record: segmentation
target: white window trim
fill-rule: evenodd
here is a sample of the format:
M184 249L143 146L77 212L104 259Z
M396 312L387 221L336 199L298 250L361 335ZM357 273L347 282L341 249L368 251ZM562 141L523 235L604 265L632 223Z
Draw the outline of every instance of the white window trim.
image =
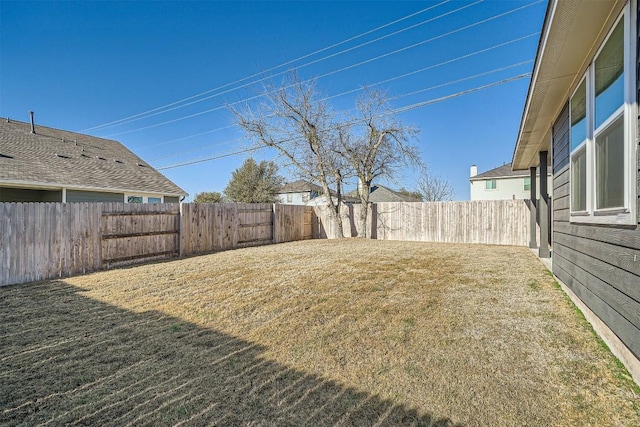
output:
M483 182L485 182L484 189L486 191L498 191L498 180L496 179L487 179ZM487 188L487 183L492 181L495 182L495 188Z
M164 196L160 195L147 195L140 193L125 193L124 196L124 203L129 203L128 200L129 197L142 197L142 203L144 204L149 203L148 201L149 197L154 198L160 198L161 202L159 203L164 203Z
M636 35L636 7L635 2L627 2L620 17L615 22L595 54L585 73L587 81L587 136L586 141L570 151L569 172L569 179L572 179L573 157L583 149L586 143L586 188L586 211L573 211L571 206L572 196L569 194L570 206L570 222L579 223L633 225L637 224L637 205L636 201L637 183L637 157L638 137L637 133L638 109L636 98ZM624 159L624 178L626 185L623 208L596 209L595 144L596 134L599 134L618 118L621 111L625 119L624 136L625 140ZM593 129L594 123L593 111L595 100L591 93L595 84L593 66L595 60L613 32L620 19L624 19L624 104L596 129ZM571 97L573 96L583 79L580 79Z

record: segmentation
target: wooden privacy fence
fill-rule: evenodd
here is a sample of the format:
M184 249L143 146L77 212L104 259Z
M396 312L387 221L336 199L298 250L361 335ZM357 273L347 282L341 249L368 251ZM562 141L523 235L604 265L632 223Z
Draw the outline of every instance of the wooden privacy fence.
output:
M313 208L295 205L267 204L191 204L181 204L182 229L181 236L182 253L186 255L231 249L243 247L286 242L313 238L314 213Z
M140 204L102 203L100 229L102 267L107 268L118 265L179 256L180 246L180 215L179 206L175 204Z
M313 238L314 213L311 207L262 204L181 204L67 203L0 203L0 286L67 276L116 266L172 257L217 251L261 244L278 243Z
M529 242L529 208L524 200L490 200L484 201L405 203L394 202L371 204L369 216L370 234L372 238L383 240L399 240L462 243L474 243L527 246ZM360 205L344 206L342 212L345 237L356 236L359 230ZM335 226L330 219L325 207L316 207L318 238L335 237Z

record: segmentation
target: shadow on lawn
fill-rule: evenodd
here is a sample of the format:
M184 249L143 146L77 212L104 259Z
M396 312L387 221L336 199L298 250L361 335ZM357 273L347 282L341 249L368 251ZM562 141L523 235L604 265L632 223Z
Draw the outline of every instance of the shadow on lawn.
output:
M1 367L0 424L5 425L122 425L129 424L176 425L437 425L454 425L450 420L427 415L421 417L414 411L380 398L262 358L263 347L156 312L135 313L85 297L80 290L60 281L0 288L0 363Z

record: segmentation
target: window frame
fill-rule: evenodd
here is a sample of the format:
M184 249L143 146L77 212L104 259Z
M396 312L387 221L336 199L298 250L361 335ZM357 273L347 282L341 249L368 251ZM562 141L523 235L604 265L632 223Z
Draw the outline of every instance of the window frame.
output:
M637 224L636 187L637 129L636 71L635 59L636 45L636 11L634 2L628 2L616 19L599 46L570 96L569 101L574 97L583 81L586 80L586 139L574 148L570 144L569 179L569 215L571 223L624 224ZM606 132L621 117L623 118L624 138L623 180L625 187L623 191L624 202L622 207L605 208L597 209L597 191L596 138ZM595 62L621 21L624 25L623 34L623 103L595 129ZM574 158L582 154L583 151L586 157L586 210L573 210L573 190ZM569 128L571 133L571 108L569 108Z
M532 191L531 190L531 177L524 177L523 184L523 191L528 192Z
M164 203L164 196L150 195L146 195L138 193L125 193L124 198L124 203L138 204L139 203L143 204L156 203ZM128 200L135 197L136 198L140 198L141 202L132 202ZM159 199L159 202L150 202L149 199Z
M485 180L485 191L496 191L497 189L497 179L489 179ZM493 184L492 188L489 188L489 183L493 183Z

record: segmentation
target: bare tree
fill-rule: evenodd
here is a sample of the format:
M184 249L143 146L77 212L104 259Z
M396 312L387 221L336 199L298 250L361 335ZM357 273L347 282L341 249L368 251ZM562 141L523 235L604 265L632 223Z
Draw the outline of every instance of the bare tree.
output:
M447 201L452 199L454 191L450 183L444 178L430 174L425 167L424 168L418 181L418 192L421 194L424 201Z
M338 239L344 236L340 207L342 199L342 185L345 173L342 160L337 152L341 131L335 120L335 115L325 100L319 98L314 83L300 81L294 73L283 87L275 89L267 87L264 91L264 102L256 106L249 106L242 112L232 108L238 125L242 128L250 139L259 145L274 148L293 166L300 177L319 183L322 187L330 215L336 226ZM331 185L336 187L336 196L332 198Z
M387 94L379 89L372 90L365 88L364 94L357 99L356 107L357 113L356 117L349 121L352 131L346 132L347 136L340 140L342 148L340 153L353 170L358 182L358 193L361 203L359 222L359 237L370 237L368 224L370 187L374 179L381 177L393 177L399 169L408 166L416 166L421 165L417 148L412 142L418 130L399 121L389 104Z

